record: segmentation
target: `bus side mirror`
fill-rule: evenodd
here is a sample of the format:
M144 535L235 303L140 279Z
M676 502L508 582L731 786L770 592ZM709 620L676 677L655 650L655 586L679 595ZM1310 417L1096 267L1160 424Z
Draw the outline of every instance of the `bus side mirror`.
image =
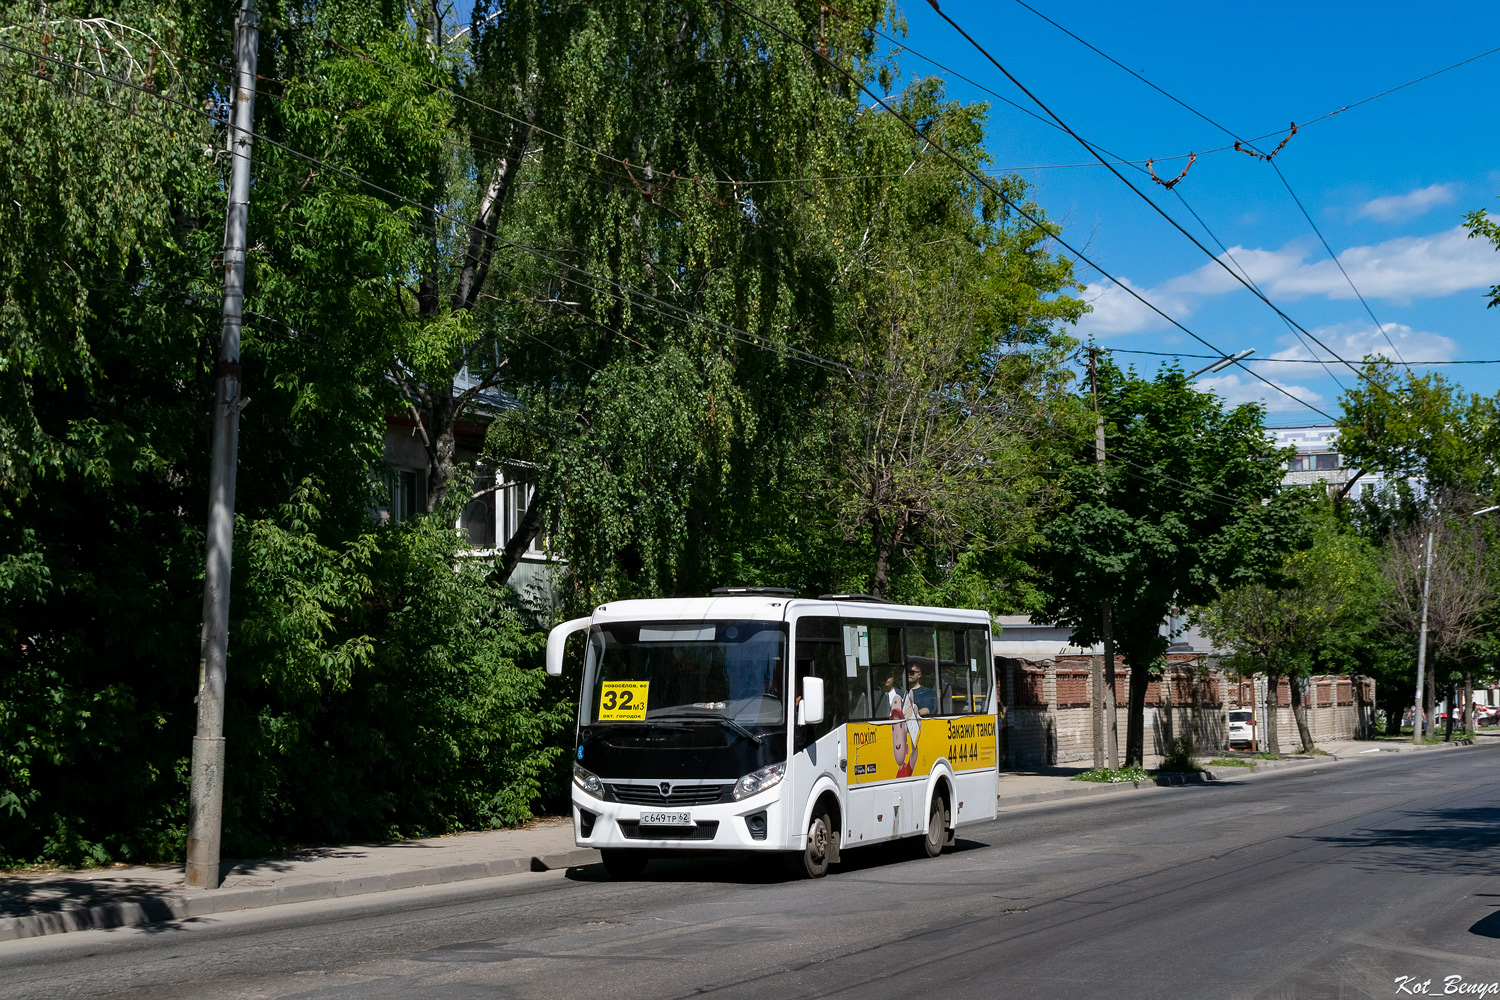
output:
M550 676L561 676L562 670L566 639L575 632L586 630L591 622L591 618L586 617L568 621L555 626L548 634L546 654L546 673Z
M804 725L820 724L824 718L824 679L816 677L804 677L802 681L802 698L798 708L798 723Z

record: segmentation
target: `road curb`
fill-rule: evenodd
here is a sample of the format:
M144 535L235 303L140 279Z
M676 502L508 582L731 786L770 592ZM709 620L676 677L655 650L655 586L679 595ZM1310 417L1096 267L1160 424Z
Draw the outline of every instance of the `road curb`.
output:
M406 870L383 875L364 875L260 887L239 887L215 890L174 889L158 894L147 894L85 906L70 907L0 919L0 942L11 941L82 930L123 928L176 920L187 920L216 914L284 904L336 898L530 872L545 871L595 863L599 853L590 847L545 854Z
M1136 786L1129 782L1107 783L1093 782L1085 783L1080 781L1079 786L1043 792L1039 792L1016 795L999 795L998 804L1001 810L1008 806L1024 805L1138 790Z

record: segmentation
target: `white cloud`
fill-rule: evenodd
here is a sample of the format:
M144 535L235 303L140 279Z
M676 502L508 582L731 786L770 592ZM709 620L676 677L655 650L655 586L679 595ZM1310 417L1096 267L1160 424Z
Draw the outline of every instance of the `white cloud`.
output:
M1368 355L1404 361L1451 361L1457 353L1457 344L1448 337L1428 331L1417 331L1402 323L1385 323L1383 332L1372 323L1351 322L1317 328L1309 332L1316 341L1301 342L1290 336L1281 338L1286 347L1260 363L1258 369L1264 372L1305 377L1308 372L1323 373L1323 368L1302 364L1276 364L1277 361L1294 361L1319 360L1328 361L1338 375L1348 371L1332 359L1328 352L1318 347L1316 342L1320 342L1339 356L1357 365Z
M1131 289L1173 318L1182 319L1192 312L1181 296L1156 290L1142 289L1127 278L1121 278L1118 284L1108 281L1086 286L1080 298L1093 306L1093 311L1083 317L1077 325L1077 332L1084 336L1143 332L1163 329L1171 324L1132 295L1121 289L1121 285Z
M1274 384L1290 393L1295 399L1273 389L1265 383L1236 372L1207 377L1198 380L1194 385L1198 391L1215 393L1223 398L1226 407L1232 408L1247 402L1259 402L1270 412L1294 412L1316 416L1311 410L1296 401L1301 400L1315 406L1324 407L1325 401L1321 395L1303 386L1283 382L1273 379Z
M1268 284L1276 281L1304 266L1305 254L1294 249L1271 251L1234 246L1218 257L1228 268L1264 288ZM1239 281L1218 264L1207 263L1193 271L1166 282L1162 288L1179 294L1218 295L1244 287Z
M1415 218L1440 205L1452 203L1456 198L1452 185L1434 184L1425 188L1417 189L1402 195L1379 197L1360 205L1355 218L1372 218L1380 221L1395 222Z
M1488 242L1468 239L1467 230L1460 226L1428 236L1395 238L1372 246L1351 247L1338 256L1348 279L1330 259L1307 261L1307 252L1292 246L1275 251L1234 247L1220 258L1233 269L1241 270L1275 302L1319 296L1342 301L1356 298L1350 280L1364 297L1400 300L1439 297L1462 291L1488 288L1500 280L1500 260ZM1218 295L1242 287L1217 264L1208 264L1162 284L1163 292L1178 295Z

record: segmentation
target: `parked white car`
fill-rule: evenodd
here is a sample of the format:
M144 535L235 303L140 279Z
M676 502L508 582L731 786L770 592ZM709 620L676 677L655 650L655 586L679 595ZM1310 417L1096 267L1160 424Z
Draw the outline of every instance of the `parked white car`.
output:
M1252 709L1230 709L1229 714L1229 727L1228 734L1229 744L1231 748L1241 744L1248 748L1254 744L1254 718Z

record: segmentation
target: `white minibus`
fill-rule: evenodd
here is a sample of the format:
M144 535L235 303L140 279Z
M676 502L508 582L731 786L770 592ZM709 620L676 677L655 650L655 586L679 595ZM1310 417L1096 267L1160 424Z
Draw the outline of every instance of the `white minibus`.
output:
M572 798L576 844L599 849L608 873L619 879L639 876L651 855L684 850L784 851L798 874L819 878L850 848L909 837L929 857L953 842L955 827L995 818L997 797L996 699L987 612L894 605L860 595L827 595L814 601L774 588L726 588L707 598L628 600L601 605L591 616L559 624L548 635L547 672L561 675L566 639L575 632L588 633L580 693Z

